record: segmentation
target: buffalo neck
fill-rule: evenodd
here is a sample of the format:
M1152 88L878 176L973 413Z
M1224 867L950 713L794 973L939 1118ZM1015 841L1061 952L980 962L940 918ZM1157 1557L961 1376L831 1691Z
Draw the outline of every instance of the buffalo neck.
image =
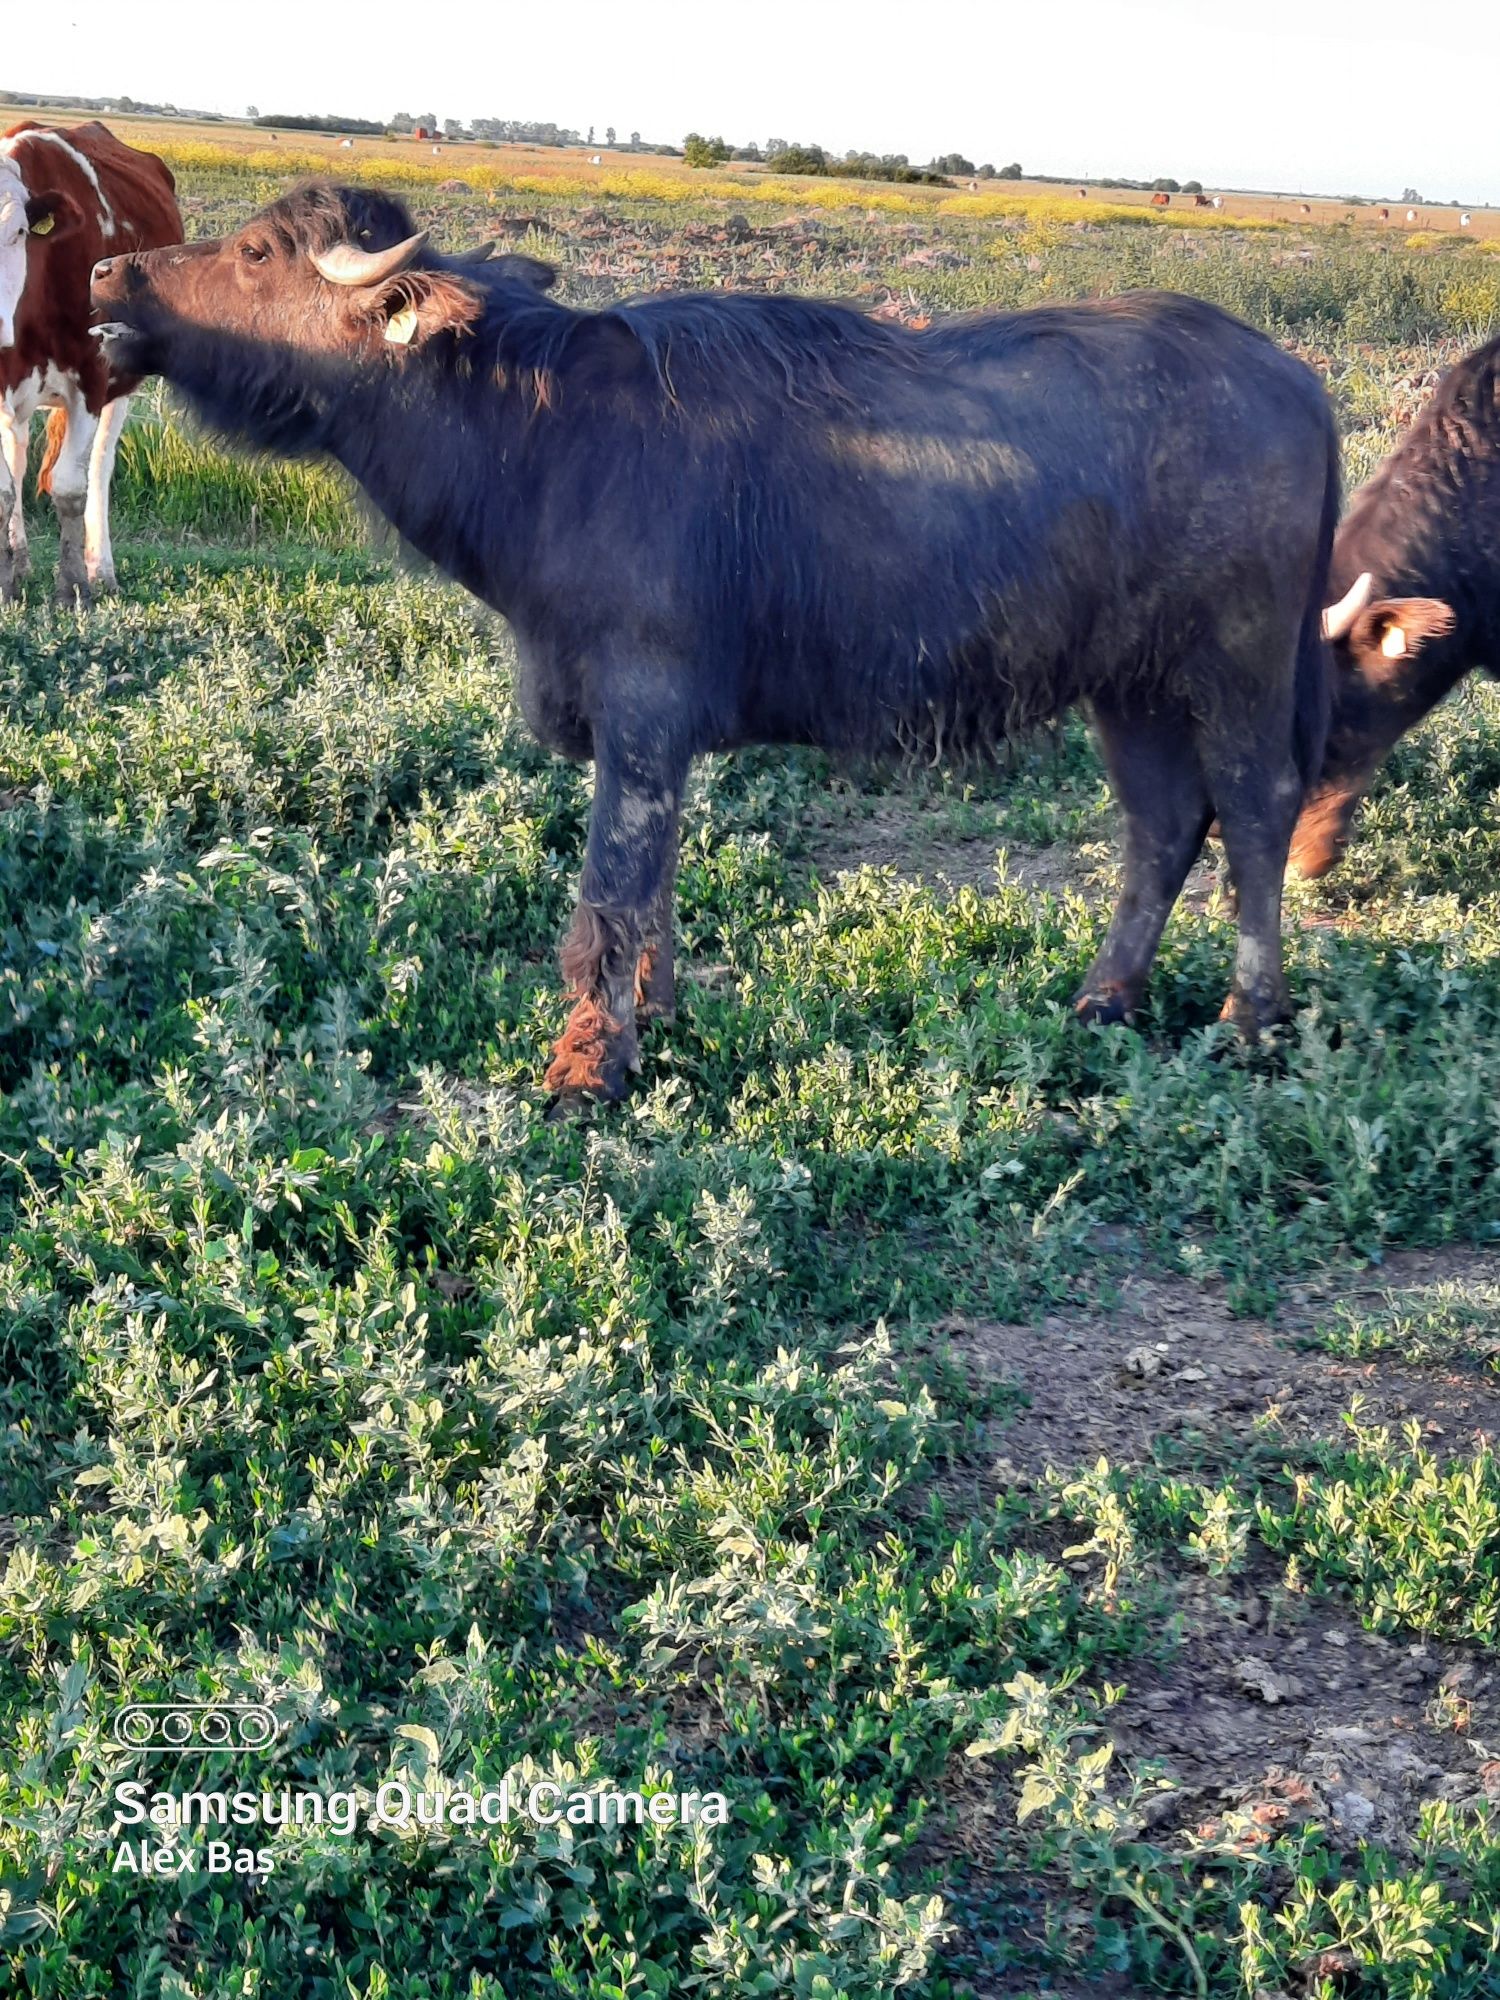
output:
M553 420L538 408L533 386L521 370L506 367L482 336L472 344L443 339L430 350L410 353L363 377L357 390L329 414L325 446L411 546L503 614L514 616L532 566L529 559L538 466L538 432Z

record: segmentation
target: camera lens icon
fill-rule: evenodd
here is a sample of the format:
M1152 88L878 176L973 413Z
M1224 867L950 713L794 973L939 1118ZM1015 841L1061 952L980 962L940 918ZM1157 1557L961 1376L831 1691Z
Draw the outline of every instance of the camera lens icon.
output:
M119 1746L136 1751L185 1754L208 1754L214 1752L264 1752L271 1748L280 1733L280 1723L272 1710L264 1704L246 1703L131 1703L113 1718L112 1733Z

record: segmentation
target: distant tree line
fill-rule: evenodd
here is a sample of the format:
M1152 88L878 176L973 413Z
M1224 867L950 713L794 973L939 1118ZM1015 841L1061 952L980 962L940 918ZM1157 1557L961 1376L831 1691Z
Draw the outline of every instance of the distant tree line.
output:
M691 167L710 168L732 160L764 164L772 172L789 175L863 178L911 184L943 185L951 175L976 173L974 166L955 153L933 161L927 168L914 166L906 155L880 155L852 150L840 158L818 145L770 138L763 149L755 143L734 147L718 136L710 138L695 132L687 134L682 150L685 161ZM987 177L995 176L993 165L979 170Z
M374 136L384 136L387 128L380 122L332 114L269 114L254 116L253 121L258 127L284 129L291 131L309 131Z
M432 113L415 116L403 111L396 113L383 129L403 137L418 129L433 133L440 129L446 139L453 143L475 142L493 144L511 143L543 147L576 147L595 144L594 128L590 127L586 137L575 128L565 128L551 121L533 121L478 117L468 123L452 117L441 121ZM675 156L679 150L675 146L644 142L639 131L633 131L622 150ZM604 144L613 149L617 144L615 128L607 126Z
M179 107L174 104L139 101L127 95L87 96L46 92L42 93L0 89L0 103L21 108L45 106L61 109L127 113L200 122L225 122L224 114Z
M924 166L916 165L904 154L878 154L852 149L840 157L815 144L770 137L763 147L753 142L736 148L718 136L710 138L693 131L684 140L683 156L691 167L709 168L731 160L761 163L777 174L871 179L909 184L946 185L951 179L1022 179L1023 171L1019 161L998 168L989 163L978 165L958 151L936 156Z

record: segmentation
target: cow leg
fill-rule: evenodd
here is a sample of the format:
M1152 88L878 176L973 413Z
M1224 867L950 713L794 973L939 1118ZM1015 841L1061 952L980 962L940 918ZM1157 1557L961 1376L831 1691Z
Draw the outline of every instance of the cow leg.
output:
M99 419L88 411L82 391L72 384L65 405L65 430L48 472L48 487L57 516L60 542L55 593L60 604L71 604L76 597L85 606L91 599L85 553L85 512L87 503L89 462Z
M1191 719L1185 707L1173 703L1148 711L1101 698L1092 705L1098 741L1124 821L1123 884L1105 941L1073 1003L1080 1020L1112 1023L1128 1018L1140 1000L1166 920L1205 838L1213 813L1196 750Z
M85 521L85 562L89 582L94 592L113 592L117 587L111 546L109 513L110 491L119 439L128 416L130 397L121 395L104 405L89 458Z
M561 954L562 968L576 1001L545 1080L558 1097L557 1110L571 1109L590 1095L610 1102L624 1095L629 1073L639 1068L636 1005L647 1013L660 989L655 966L642 967L648 940L659 947L664 927L670 939L670 882L687 757L639 734L630 739L595 728L595 788L579 903Z
M1238 939L1233 981L1221 1015L1253 1040L1259 1029L1288 1018L1291 1008L1284 972L1281 927L1282 888L1291 839L1305 790L1291 747L1290 714L1235 731L1203 732L1199 748L1217 814L1235 896ZM1257 747L1256 736L1277 746L1271 753Z
M0 603L10 600L15 594L17 572L10 531L17 500L13 490L6 454L0 451Z
M29 420L18 417L7 398L0 397L0 599L29 574L30 560L24 518L23 496L27 459Z

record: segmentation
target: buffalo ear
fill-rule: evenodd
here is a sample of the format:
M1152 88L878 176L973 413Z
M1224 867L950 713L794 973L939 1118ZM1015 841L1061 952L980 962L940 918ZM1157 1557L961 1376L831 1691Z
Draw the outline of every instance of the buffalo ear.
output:
M26 215L29 235L44 240L65 237L82 224L83 216L76 203L64 192L52 191L28 197Z
M489 261L485 268L488 273L498 273L505 278L523 283L540 292L548 291L557 283L558 269L544 261L521 253L507 253Z
M1357 615L1347 640L1353 656L1371 664L1382 662L1394 665L1419 653L1425 644L1450 632L1457 621L1451 606L1441 600L1417 597L1377 599Z
M396 279L372 290L372 297L363 310L366 317L380 329L385 342L397 346L419 346L440 333L467 333L483 311L483 296L466 282L452 273L417 269L403 273Z

